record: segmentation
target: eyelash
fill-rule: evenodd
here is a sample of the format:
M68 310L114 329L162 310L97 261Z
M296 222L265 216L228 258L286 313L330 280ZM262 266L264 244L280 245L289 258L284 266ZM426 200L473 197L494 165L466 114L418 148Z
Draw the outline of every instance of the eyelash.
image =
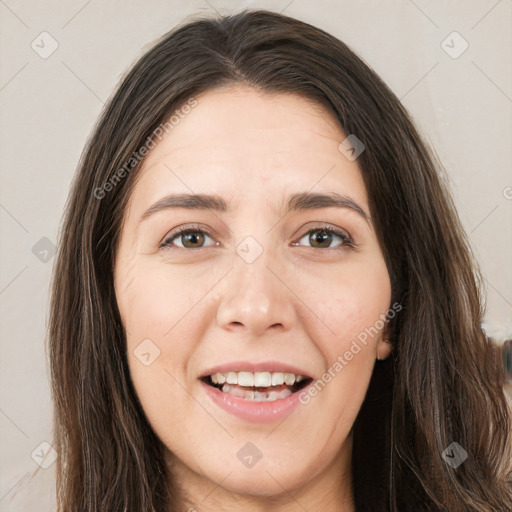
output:
M176 249L183 250L192 250L205 249L208 247L203 247L192 249L173 246L172 241L180 236L191 233L200 233L205 234L213 239L213 235L210 231L198 226L190 226L178 228L169 234L160 245L160 248L166 250ZM331 248L317 248L309 246L314 249L335 250L341 250L347 247L354 249L355 245L350 237L345 233L329 226L321 226L309 230L300 236L299 241L307 235L313 232L321 231L338 236L343 241L339 246ZM295 242L294 245L298 245Z

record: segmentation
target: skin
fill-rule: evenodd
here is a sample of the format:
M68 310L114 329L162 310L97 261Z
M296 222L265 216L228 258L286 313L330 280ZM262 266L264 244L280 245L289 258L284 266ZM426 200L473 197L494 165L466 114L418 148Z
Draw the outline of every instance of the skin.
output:
M349 161L337 147L346 138L333 115L321 106L289 93L271 95L238 85L197 96L198 104L146 156L125 215L115 262L115 292L127 336L127 353L134 386L153 429L168 449L167 457L172 475L181 490L183 510L193 506L198 511L354 511L351 488L351 429L365 396L376 358L385 359L391 350L383 327L309 403L300 406L278 424L259 424L247 422L217 407L205 393L197 377L214 365L236 360L256 361L271 360L282 361L302 369L317 380L349 349L356 337L390 308L391 290L390 279L372 223L348 208L333 207L284 213L287 198L292 193L310 191L348 195L369 215L368 199L357 161ZM170 193L220 194L232 209L228 212L177 208L160 211L139 222L142 215L152 204ZM212 231L191 242L181 235L173 239L174 248L159 248L162 242L175 227L193 224ZM236 246L250 234L264 250L251 264L236 253ZM235 455L249 441L261 451L263 457L249 469ZM336 234L331 241L314 241L324 225L349 234L356 247L346 246ZM144 339L151 339L150 354L161 353L148 367L133 353Z

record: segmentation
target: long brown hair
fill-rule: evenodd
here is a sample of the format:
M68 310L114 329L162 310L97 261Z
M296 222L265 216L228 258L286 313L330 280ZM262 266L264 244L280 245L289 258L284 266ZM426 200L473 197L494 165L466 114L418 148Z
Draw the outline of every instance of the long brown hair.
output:
M235 15L191 21L164 35L127 73L106 106L83 152L71 191L62 228L52 287L49 347L55 414L55 447L58 451L57 488L59 512L177 511L178 495L164 463L165 448L153 431L134 392L127 363L126 342L114 292L113 264L124 212L141 163L132 157L177 110L200 93L241 82L264 92L299 94L332 110L345 134L355 134L367 149L357 158L368 194L370 211L391 279L392 301L403 305L392 325L393 356L376 364L367 395L353 427L353 488L357 511L512 511L510 454L510 417L495 352L481 327L484 312L479 271L447 187L442 168L419 135L408 114L395 95L371 69L342 42L322 30L286 16L260 10L242 12ZM456 468L447 463L445 449L462 447L468 458Z

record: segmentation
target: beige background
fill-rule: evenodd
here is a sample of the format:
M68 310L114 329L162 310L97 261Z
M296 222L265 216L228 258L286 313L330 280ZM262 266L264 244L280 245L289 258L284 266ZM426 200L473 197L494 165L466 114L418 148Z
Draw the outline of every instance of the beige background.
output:
M238 11L244 7L262 7L294 16L327 30L343 40L383 77L414 117L421 131L445 164L460 215L485 276L488 301L486 325L489 334L503 336L512 334L512 124L512 0L450 1L403 0L389 1L313 1L299 0L255 1L200 0L190 1L34 1L0 0L0 43L1 161L0 226L2 238L0 287L2 342L0 406L1 449L0 458L0 511L54 511L53 465L32 475L51 438L51 405L43 342L47 320L48 290L53 260L51 256L70 183L87 136L123 71L158 37L189 16L202 13ZM470 45L458 58L450 57L462 49L465 41ZM48 57L53 43L58 48Z

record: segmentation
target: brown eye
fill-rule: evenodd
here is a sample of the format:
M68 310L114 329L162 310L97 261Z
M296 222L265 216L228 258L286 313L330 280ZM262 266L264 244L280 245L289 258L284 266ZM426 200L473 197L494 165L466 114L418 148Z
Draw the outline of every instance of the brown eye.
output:
M195 248L200 247L204 243L205 237L203 233L199 232L188 232L180 234L181 238L184 248Z
M192 228L182 229L170 234L164 241L161 246L163 248L172 248L173 246L184 249L199 249L205 247L204 245L206 238L211 238L205 231ZM174 241L181 241L181 243L177 243Z
M313 242L312 246L317 246L316 244L323 248L330 246L332 242L333 235L324 230L320 230L322 231L317 231L310 233L309 238L310 243Z
M321 228L317 228L309 231L299 240L301 241L307 238L308 241L313 248L321 248L334 249L341 246L353 246L351 239L347 234L329 227L323 227ZM342 242L333 247L330 246L336 238L341 239Z

